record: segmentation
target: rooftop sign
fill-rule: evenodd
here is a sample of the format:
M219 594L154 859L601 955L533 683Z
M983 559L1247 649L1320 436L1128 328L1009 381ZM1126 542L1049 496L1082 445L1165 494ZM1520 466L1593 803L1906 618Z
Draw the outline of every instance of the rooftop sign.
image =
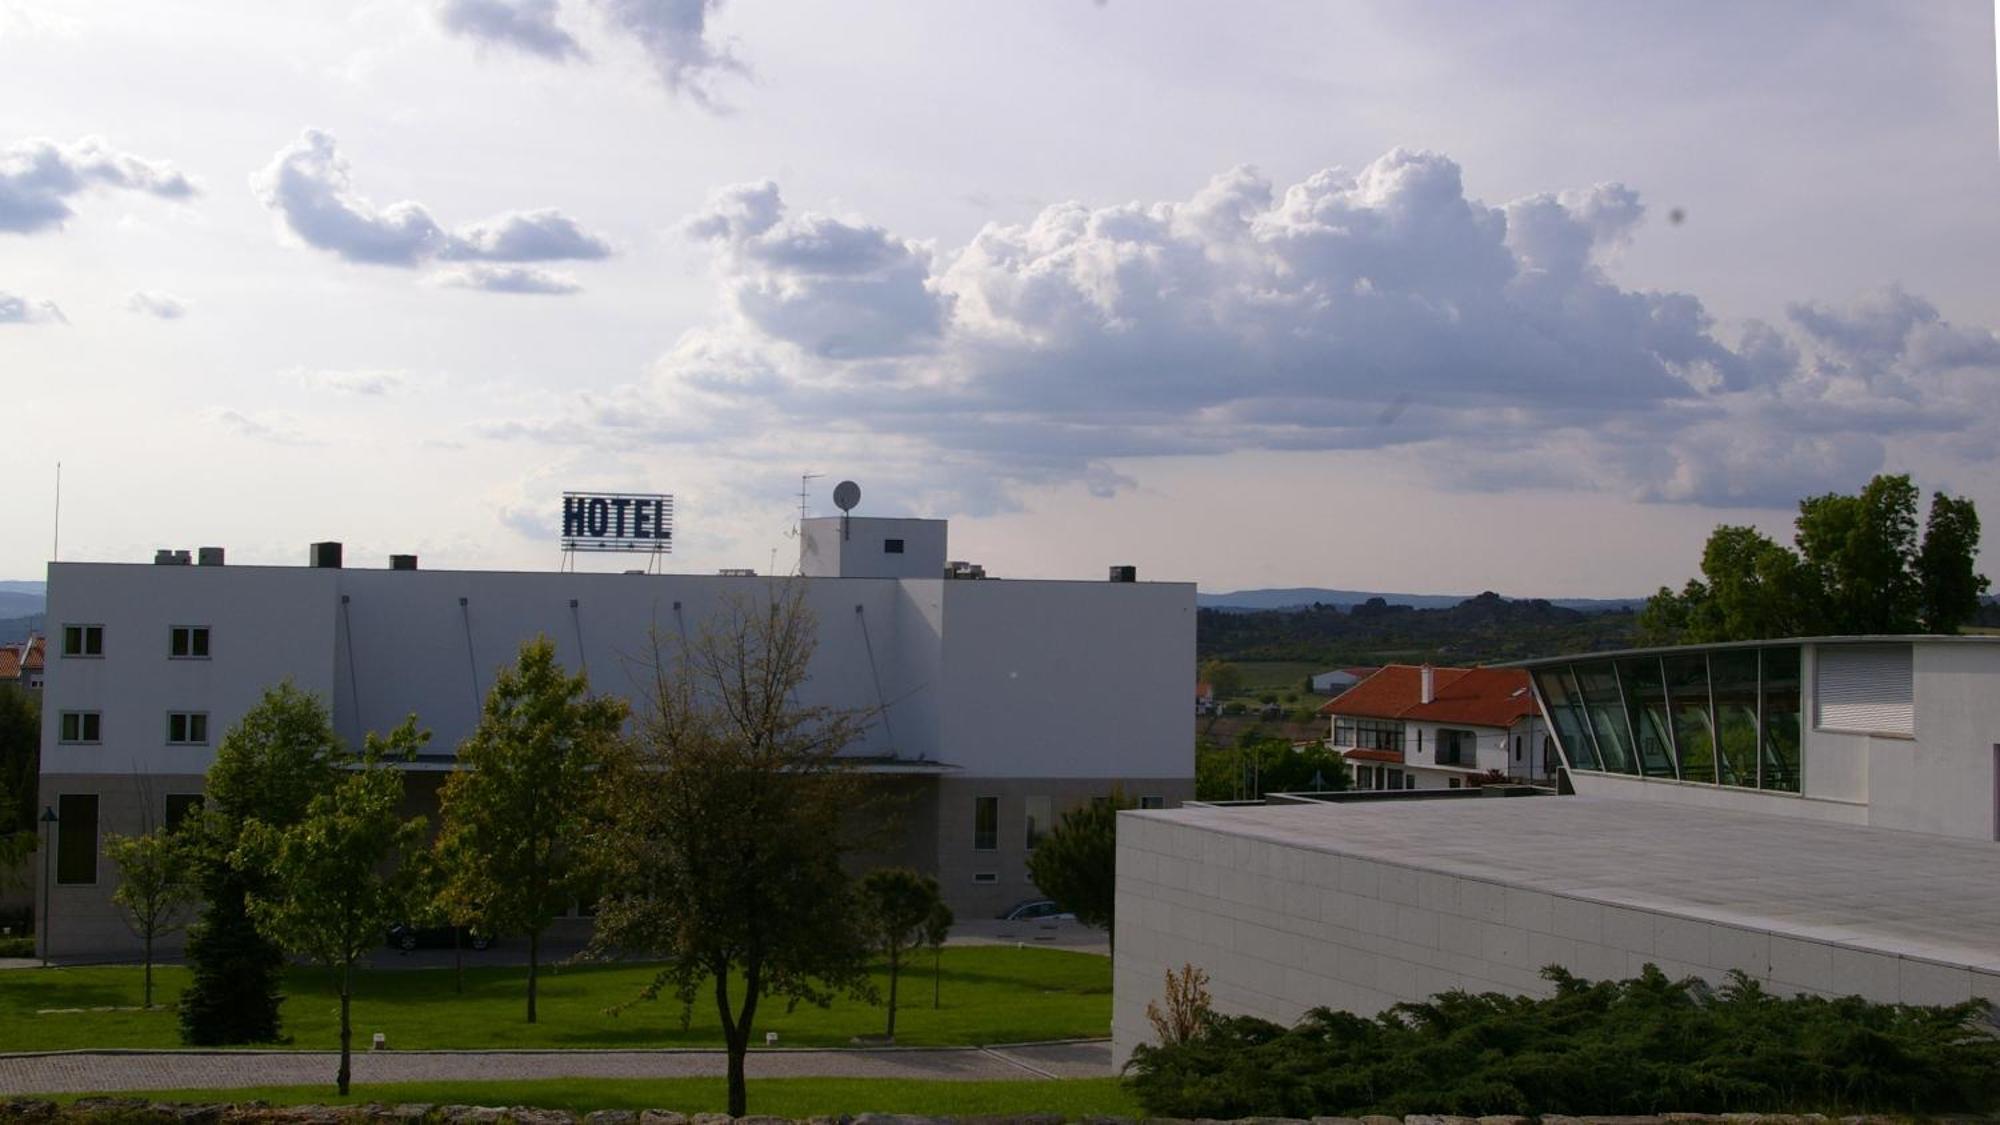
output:
M669 494L643 494L564 492L561 548L566 551L586 551L671 553L673 531L673 497Z

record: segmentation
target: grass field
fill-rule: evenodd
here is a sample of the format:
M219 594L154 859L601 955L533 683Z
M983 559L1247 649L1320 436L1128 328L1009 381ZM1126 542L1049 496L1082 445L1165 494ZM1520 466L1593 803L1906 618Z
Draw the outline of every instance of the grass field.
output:
M683 1030L680 1004L671 1000L632 1004L614 1015L606 1010L633 1001L653 974L643 965L609 965L544 970L539 993L539 1023L525 1023L524 967L467 969L465 995L456 995L448 968L361 972L352 1011L357 1040L383 1031L393 1049L526 1047L565 1048L722 1045L714 1003L704 994ZM898 1044L959 1046L1109 1035L1111 988L1109 959L1099 955L1051 949L952 945L943 951L942 1007L933 1011L930 958L925 954L903 975ZM141 971L134 966L8 970L0 973L0 1051L180 1046L172 1003L188 979L184 968L156 969L156 1009L140 1012ZM790 1013L768 999L757 1016L756 1031L777 1031L784 1046L838 1046L883 1031L885 1009L879 1005L842 998L827 1010L804 1006ZM287 976L283 1020L289 1046L301 1049L337 1049L337 999L324 972L295 968ZM878 984L886 995L886 974L877 973Z
M849 1079L751 1079L748 1085L748 1107L752 1113L793 1118L870 1112L959 1117L1058 1113L1069 1117L1096 1116L1141 1117L1140 1108L1117 1078L1044 1081L941 1081ZM277 1104L355 1105L370 1102L529 1106L585 1112L598 1109L673 1109L684 1113L721 1112L726 1109L726 1088L722 1078L615 1081L598 1079L503 1082L357 1084L347 1099L336 1098L330 1082L323 1085L207 1090L139 1091L124 1095L166 1102L239 1102L255 1099ZM72 1101L81 1095L62 1095L57 1100Z

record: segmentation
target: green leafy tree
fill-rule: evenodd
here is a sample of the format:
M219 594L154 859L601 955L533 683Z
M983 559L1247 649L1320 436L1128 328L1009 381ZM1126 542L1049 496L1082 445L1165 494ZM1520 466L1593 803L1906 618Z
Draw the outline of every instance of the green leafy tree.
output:
M1095 799L1065 812L1051 831L1035 847L1028 861L1029 876L1041 891L1084 924L1100 927L1114 937L1116 822L1118 811L1136 806L1116 788L1108 798Z
M425 819L400 817L405 775L395 762L412 757L429 736L417 729L414 715L385 738L370 734L362 757L345 761L339 779L326 791L311 798L302 817L280 827L253 818L245 823L236 855L245 868L269 872L271 879L248 897L249 910L258 929L286 951L330 970L340 1000L340 1060L335 1085L343 1098L351 1091L352 981L354 963L379 945L384 928L410 915L417 893L418 864L410 861L425 848Z
M341 750L323 701L287 682L273 688L224 736L205 781L205 811L185 823L190 870L205 903L199 919L191 928L185 953L192 979L181 997L179 1015L183 1041L202 1046L277 1040L280 1030L282 950L253 926L247 905L251 895L271 893L273 874L238 857L244 829L252 819L277 830L301 820L314 798L331 790Z
M933 1006L934 1010L941 1008L941 951L955 922L954 914L940 896L933 904L924 924L924 940L933 953L934 982Z
M39 777L40 707L36 695L12 683L0 685L0 891L28 885L28 861L37 847L35 798Z
M1704 547L1701 578L1689 581L1679 594L1662 587L1638 617L1641 635L1652 642L1707 642L1821 634L1952 632L1975 613L1988 581L1973 570L1980 530L1972 501L1936 495L1921 543L1917 533L1917 492L1907 476L1882 475L1854 495L1831 493L1801 500L1793 550L1748 527L1718 526Z
M900 972L905 955L925 939L926 927L941 899L937 880L906 867L872 869L859 880L857 889L863 923L875 947L887 958L889 973L886 1037L893 1042L898 1004Z
M1215 698L1218 702L1239 694L1243 689L1243 674L1236 665L1222 660L1209 660L1200 664L1197 671L1197 681L1209 683Z
M1989 587L1989 578L1974 571L1974 560L1980 544L1980 524L1972 501L1934 493L1923 540L1916 567L1922 592L1921 618L1926 632L1951 634L1978 615L1981 597Z
M654 958L663 964L642 1000L669 994L681 1002L684 1021L704 989L711 994L723 1028L728 1062L728 1113L742 1117L747 1103L744 1063L759 1008L767 999L824 1005L839 991L866 997L868 946L840 858L863 843L855 834L868 797L865 781L841 754L863 731L864 715L796 702L814 649L816 625L803 600L803 581L774 583L765 597L734 600L670 656L657 633L649 706L624 752L602 776L603 826L596 838L604 881L592 951Z
M441 831L436 850L446 889L440 898L453 925L480 924L493 930L526 934L528 941L526 1022L535 1023L541 936L585 891L586 870L581 846L597 777L628 716L622 700L591 695L584 675L568 676L557 662L553 643L540 636L522 645L516 667L501 671L487 697L479 725L457 750L461 768L446 780L440 798Z
M1205 741L1196 745L1196 798L1200 800L1255 799L1272 792L1301 791L1345 791L1352 786L1352 774L1343 757L1318 743L1295 748L1289 741L1245 731L1234 747L1217 747Z
M180 833L161 827L137 836L106 834L104 852L119 870L119 882L111 898L123 911L128 927L142 940L144 961L143 1006L149 1010L153 1007L153 971L155 942L179 930L200 898L188 867L186 842Z

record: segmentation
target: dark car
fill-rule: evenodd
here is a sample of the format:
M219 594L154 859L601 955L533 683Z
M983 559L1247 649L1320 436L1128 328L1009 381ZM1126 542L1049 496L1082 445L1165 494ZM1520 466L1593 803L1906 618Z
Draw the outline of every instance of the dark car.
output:
M1074 913L1062 910L1052 899L1025 900L999 915L999 919L1005 921L1075 921Z
M464 927L441 926L423 927L397 923L387 931L387 944L404 951L410 951L421 948L451 948L460 942L466 948L478 951L487 950L493 943L493 937L489 934Z

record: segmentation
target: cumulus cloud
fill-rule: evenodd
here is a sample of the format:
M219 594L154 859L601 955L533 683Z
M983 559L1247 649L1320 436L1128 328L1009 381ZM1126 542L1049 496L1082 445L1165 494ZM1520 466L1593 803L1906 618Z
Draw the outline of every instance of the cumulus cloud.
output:
M194 182L165 162L153 161L115 150L100 138L87 137L68 146L45 138L31 138L0 150L0 231L26 234L61 227L74 213L67 201L93 188L133 191L168 199L185 199L198 193Z
M572 36L556 24L557 0L442 0L436 6L437 19L447 31L473 40L483 45L500 46L556 61L583 57L582 48Z
M0 325L17 324L68 323L60 310L53 302L27 298L0 291Z
M561 212L550 209L510 212L448 231L419 203L404 201L378 208L353 191L349 166L339 154L334 136L310 128L251 178L253 189L293 235L306 244L356 263L414 267L434 261L517 262L600 259L611 253L607 243Z
M293 370L292 374L302 387L312 390L322 390L353 395L379 397L400 391L407 384L407 376L402 371L361 369L355 370L309 370L300 368Z
M436 272L430 276L431 283L450 288L465 288L489 292L546 295L560 295L578 292L582 288L573 278L557 272L527 267L479 265L470 265Z
M1441 154L1395 149L1354 173L1331 168L1281 188L1250 167L1223 172L1185 200L1113 205L1057 204L1022 222L989 224L949 256L863 221L789 212L775 183L724 188L683 229L712 248L724 318L687 334L646 381L582 399L562 418L493 420L485 433L568 444L695 445L744 457L781 456L804 435L859 464L902 466L937 483L939 507L976 511L1005 504L1014 485L1080 481L1099 493L1127 486L1113 461L1236 450L1408 449L1455 487L1492 488L1515 481L1610 489L1654 500L1704 504L1791 503L1801 492L1853 486L1884 464L1893 434L1939 435L1971 449L1995 446L2000 337L1946 321L1932 305L1893 287L1844 306L1799 303L1784 324L1721 325L1696 294L1628 289L1611 276L1619 252L1642 231L1647 212L1636 190L1617 183L1493 204L1467 197L1458 165Z
M207 412L210 421L242 437L258 441L290 446L308 446L324 444L307 435L288 416L274 415L259 417L233 409L215 408Z
M722 0L598 0L598 5L614 28L630 35L650 59L662 84L671 92L711 110L722 108L711 87L718 74L744 71L740 61L712 40L707 21L722 5Z
M142 290L133 293L128 297L126 305L128 311L165 320L176 320L185 316L188 310L186 302L176 297L162 292Z

